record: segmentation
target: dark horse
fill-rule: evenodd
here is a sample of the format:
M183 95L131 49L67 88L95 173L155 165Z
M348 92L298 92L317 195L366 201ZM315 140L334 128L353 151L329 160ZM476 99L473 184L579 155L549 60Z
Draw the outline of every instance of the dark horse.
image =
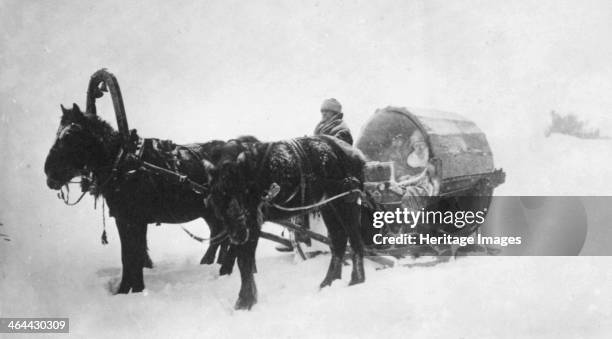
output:
M257 290L253 275L255 268L255 254L262 222L283 220L305 212L297 207L314 204L343 193L362 189L364 160L360 152L334 137L319 136L298 138L282 142L245 144L239 141L231 141L222 146L223 150L213 163L210 200L228 233L236 254L241 277L241 287L235 309L249 309L257 302ZM320 286L324 287L341 278L342 264L348 238L353 250L353 267L350 284L362 283L365 279L363 260L364 248L359 230L360 218L359 194L354 192L319 207L326 226L331 243L332 256L328 271Z
M83 113L76 104L70 109L62 108L63 113L55 142L48 154L45 165L47 184L51 189L59 190L76 176L89 176L97 195L101 195L107 202L111 216L115 217L121 243L122 277L117 293L139 292L144 290L143 267L151 267L146 241L147 227L149 223L182 223L203 217L211 230L211 238L217 237L224 232L221 221L211 209L203 205L208 192L201 192L188 185L180 177L144 169L141 165L143 160L165 170L178 172L195 182L206 184L209 178L206 161L225 142L219 141L185 145L177 145L171 142L157 139L140 139L133 130L130 137L133 149L127 150L120 134L94 113ZM202 259L202 263L210 264L214 262L216 251L220 246L218 262L223 263L221 274L231 273L232 264L222 259L229 244L227 239L219 243L212 243Z

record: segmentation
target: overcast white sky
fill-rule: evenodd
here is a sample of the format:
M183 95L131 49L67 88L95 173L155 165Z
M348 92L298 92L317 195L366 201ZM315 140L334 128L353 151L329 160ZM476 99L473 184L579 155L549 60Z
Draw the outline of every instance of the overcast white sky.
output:
M318 107L324 98L335 97L343 103L348 123L356 133L375 109L389 104L452 110L476 121L495 146L541 134L550 111L575 112L599 124L611 124L607 116L612 106L612 3L608 1L290 1L0 1L0 147L8 159L0 167L3 172L30 166L43 186L42 164L59 122L59 103L84 105L86 87L90 74L104 66L117 75L123 90L130 125L146 137L168 138L180 142L226 139L241 134L253 134L267 141L309 134L319 118ZM114 119L109 109L104 116Z

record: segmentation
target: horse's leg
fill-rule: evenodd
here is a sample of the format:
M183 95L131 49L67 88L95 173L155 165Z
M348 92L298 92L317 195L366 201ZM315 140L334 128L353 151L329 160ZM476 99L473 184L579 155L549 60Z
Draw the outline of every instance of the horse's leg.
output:
M342 203L343 215L344 223L348 233L351 247L353 251L352 258L353 268L349 285L352 285L365 282L365 274L363 261L364 253L364 244L361 235L361 207L355 202L350 202L348 203Z
M123 220L117 220L117 226L120 238L122 262L123 267L122 272L122 280L116 293L125 294L132 290L132 292L140 292L144 289L143 268L145 262L146 244L146 230L147 224L140 223L129 223Z
M209 244L209 245L205 253L200 262L200 264L204 264L209 265L213 263L214 263L216 253L219 246L215 244Z
M116 225L117 227L121 245L122 276L118 289L115 293L122 294L128 294L132 286L131 279L130 280L132 268L132 262L129 257L129 248L133 246L128 237L127 227L129 227L127 223L120 219L116 219Z
M228 275L232 273L235 261L236 261L236 253L230 245L229 239L225 239L220 243L216 242L211 242L205 254L200 263L203 264L211 264L215 261L215 257L218 249L217 263L222 265L219 271L220 275ZM211 239L215 239L223 230L222 221L214 217L208 217L205 219L211 230Z
M229 245L229 240L224 241L218 245L219 249L217 259L217 264L224 264L226 259L228 255Z
M222 261L219 273L221 275L229 275L232 273L235 262L237 257L237 253L238 249L233 245L229 244L229 240L225 240L220 246L224 250L225 254Z
M220 246L216 243L210 242L208 247L205 253L200 262L200 264L205 264L209 265L214 263L217 250ZM221 232L221 228L217 225L220 225L218 219L211 217L204 218L204 219L208 225L210 230L210 238L213 239Z
M326 226L331 243L330 247L332 255L329 267L326 275L324 279L320 284L320 288L330 286L334 280L341 279L343 257L346 250L347 236L338 215L331 204L321 209L321 213Z
M241 288L239 293L239 297L235 305L235 309L245 309L250 310L257 301L257 290L254 278L255 256L255 252L257 245L258 235L255 235L254 239L243 245L233 246L237 252L238 264L241 276Z
M145 255L143 267L151 269L153 268L153 263L149 255L149 250L148 246L147 237L148 225L146 225L144 229L145 236L144 234L145 240L145 251L144 255Z

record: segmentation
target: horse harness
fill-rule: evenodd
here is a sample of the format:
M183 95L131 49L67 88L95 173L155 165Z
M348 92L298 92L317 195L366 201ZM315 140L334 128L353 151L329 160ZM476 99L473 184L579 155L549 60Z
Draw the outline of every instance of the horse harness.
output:
M66 204L72 206L78 204L87 192L92 194L97 197L108 184L119 180L119 174L123 168L128 167L125 173L124 180L134 174L139 170L143 170L166 175L176 178L178 182L187 184L196 192L204 195L208 194L209 189L207 184L201 184L189 179L187 175L180 173L178 168L179 160L177 156L170 151L160 150L160 148L170 148L171 142L157 139L147 138L139 138L133 129L130 137L133 141L127 145L121 145L117 154L114 159L109 176L101 183L97 183L92 172L86 169L82 175L82 195L73 203L69 203L69 197L62 192L57 194ZM165 162L172 170L155 165L142 159L146 148L161 154L170 154L172 158ZM193 150L188 147L182 147L195 157L198 161L202 161L201 157Z
M358 193L363 196L363 191L359 189L351 189L328 198L316 203L308 205L304 205L306 201L306 194L308 187L307 181L308 173L312 173L312 168L305 151L302 145L295 138L283 142L296 156L298 169L300 174L300 185L281 203L274 203L273 200L280 192L281 188L277 183L273 182L267 190L262 198L262 204L286 212L302 212L302 214L308 213L335 200L354 194ZM301 207L284 207L282 205L292 200L299 191L301 195ZM265 155L260 164L259 173L261 173L263 164L268 156L271 148L276 143L268 145ZM346 177L345 181L350 179Z

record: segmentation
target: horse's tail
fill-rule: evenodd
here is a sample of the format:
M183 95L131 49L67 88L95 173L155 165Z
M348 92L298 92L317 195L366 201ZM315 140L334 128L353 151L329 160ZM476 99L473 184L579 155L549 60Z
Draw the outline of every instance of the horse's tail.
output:
M95 72L90 79L87 92L87 97L86 112L93 114L97 114L96 105L96 100L102 96L104 92L109 91L111 96L119 130L125 144L129 141L129 131L125 109L118 81L114 75L103 68Z

